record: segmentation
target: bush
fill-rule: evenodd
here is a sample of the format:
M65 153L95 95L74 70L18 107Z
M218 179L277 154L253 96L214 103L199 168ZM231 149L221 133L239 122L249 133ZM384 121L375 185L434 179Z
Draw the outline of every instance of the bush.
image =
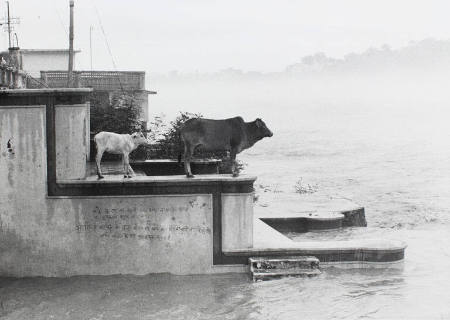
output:
M295 188L295 192L301 194L310 194L314 193L318 191L318 186L317 184L313 185L307 184L303 184L303 180L301 177L296 183L294 187Z
M94 135L101 131L109 131L123 134L130 133L143 129L144 122L140 118L140 108L137 99L133 94L127 93L113 93L110 102L108 93L98 92L94 91L91 96L90 123L91 134Z

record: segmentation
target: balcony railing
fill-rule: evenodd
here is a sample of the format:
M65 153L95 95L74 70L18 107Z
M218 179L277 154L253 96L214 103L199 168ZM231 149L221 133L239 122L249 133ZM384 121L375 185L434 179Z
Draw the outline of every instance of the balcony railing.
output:
M109 91L124 90L145 90L145 72L119 71L74 71L73 73L74 87L85 87L92 88L95 90ZM60 88L67 87L68 79L68 71L41 71L41 81L51 88Z

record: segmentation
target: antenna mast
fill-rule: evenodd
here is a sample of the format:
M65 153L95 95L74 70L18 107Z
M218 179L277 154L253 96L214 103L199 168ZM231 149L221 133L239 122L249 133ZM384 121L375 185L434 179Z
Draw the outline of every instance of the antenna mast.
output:
M92 56L92 32L93 28L94 27L90 26L90 64L91 74L93 69Z
M7 16L8 32L9 48L13 47L11 45L11 25L10 14L9 1L7 1Z
M9 48L11 48L13 47L12 38L11 40L12 31L14 31L14 24L18 24L20 23L20 19L15 17L10 17L10 10L9 1L6 1L7 5L7 18L0 21L0 26L3 25L5 25L3 30L8 32L8 40Z
M73 48L74 32L74 21L73 12L74 4L74 0L70 0L70 17L69 46L69 55L68 76L68 88L73 87L73 58L74 52Z

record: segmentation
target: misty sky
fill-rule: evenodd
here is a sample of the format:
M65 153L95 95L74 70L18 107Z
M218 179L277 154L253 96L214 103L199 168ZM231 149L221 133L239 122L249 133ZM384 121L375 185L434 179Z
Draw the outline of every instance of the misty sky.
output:
M332 57L340 57L349 52L360 52L372 46L377 47L387 44L395 48L406 44L410 41L433 37L437 39L450 39L450 3L444 0L416 1L397 1L328 0L302 1L232 0L223 1L207 0L161 1L137 0L120 1L110 0L75 0L75 47L83 51L77 58L77 69L89 69L89 28L93 25L93 69L114 70L95 9L98 9L118 70L144 70L148 72L167 72L172 70L209 72L231 67L245 70L270 71L280 71L290 64L299 62L302 56L321 51ZM68 0L10 0L12 15L21 17L21 24L16 30L21 48L68 48ZM0 49L5 50L8 45L6 32L2 32L0 38ZM0 3L1 17L5 15L6 4L4 0Z

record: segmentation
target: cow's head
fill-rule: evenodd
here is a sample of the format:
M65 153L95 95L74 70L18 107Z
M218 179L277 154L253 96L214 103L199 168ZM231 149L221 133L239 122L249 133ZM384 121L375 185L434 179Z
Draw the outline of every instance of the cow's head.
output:
M262 137L260 138L268 137L272 137L273 135L272 131L269 129L268 128L264 122L259 118L258 117L255 121L256 126L257 128L258 136Z
M139 132L135 132L131 134L131 137L135 145L150 144L149 140L145 137L143 133L141 131Z

